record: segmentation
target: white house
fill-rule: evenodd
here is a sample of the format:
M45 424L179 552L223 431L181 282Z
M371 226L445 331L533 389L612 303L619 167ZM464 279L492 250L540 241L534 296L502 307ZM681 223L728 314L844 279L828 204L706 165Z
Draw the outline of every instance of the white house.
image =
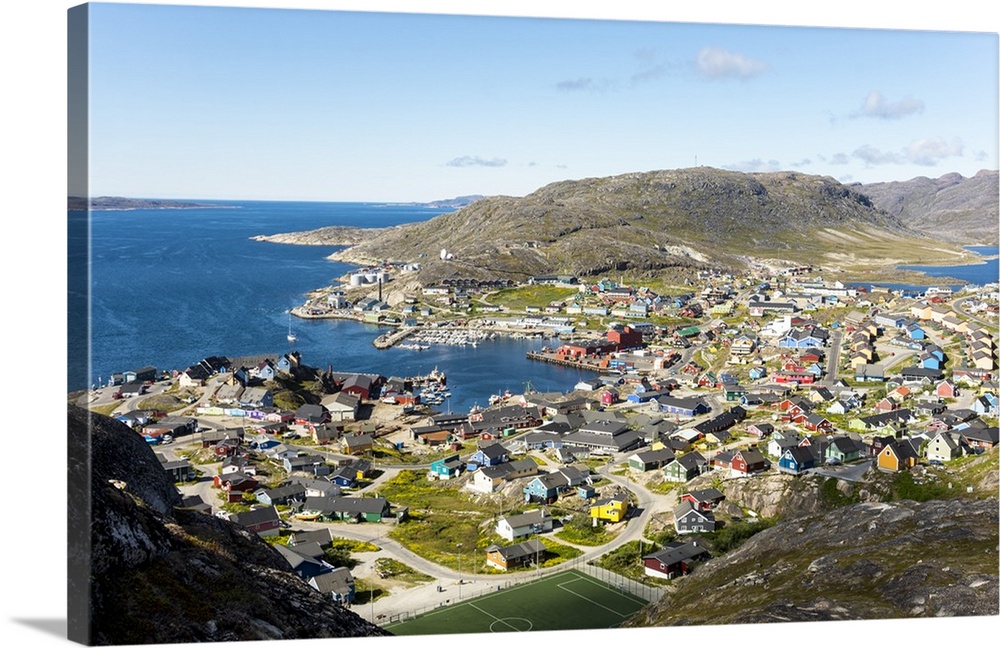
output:
M521 537L526 537L536 533L551 531L553 527L553 519L549 513L541 508L520 514L502 517L497 523L495 529L498 535L511 541Z

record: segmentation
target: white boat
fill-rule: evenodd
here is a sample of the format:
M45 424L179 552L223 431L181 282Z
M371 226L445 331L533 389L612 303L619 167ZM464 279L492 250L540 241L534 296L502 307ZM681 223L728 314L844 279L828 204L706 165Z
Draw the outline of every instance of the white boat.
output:
M289 342L293 342L297 341L297 337L292 333L291 326L291 313L292 312L288 311L288 332L286 337Z

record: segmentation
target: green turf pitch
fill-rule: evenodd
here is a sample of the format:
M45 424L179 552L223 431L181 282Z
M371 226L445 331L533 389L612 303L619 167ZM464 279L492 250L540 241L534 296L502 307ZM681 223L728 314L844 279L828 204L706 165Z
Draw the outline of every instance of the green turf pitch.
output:
M569 571L446 607L439 608L407 621L386 626L387 630L398 635L429 635L433 634L538 631L611 628L619 625L646 604L644 600L610 586L578 571Z

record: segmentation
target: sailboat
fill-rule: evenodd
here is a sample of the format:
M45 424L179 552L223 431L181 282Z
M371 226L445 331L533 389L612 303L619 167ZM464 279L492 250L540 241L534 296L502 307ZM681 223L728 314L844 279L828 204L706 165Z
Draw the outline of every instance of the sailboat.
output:
M291 311L288 311L288 332L286 337L289 342L293 342L297 341L297 337L292 333L291 326Z

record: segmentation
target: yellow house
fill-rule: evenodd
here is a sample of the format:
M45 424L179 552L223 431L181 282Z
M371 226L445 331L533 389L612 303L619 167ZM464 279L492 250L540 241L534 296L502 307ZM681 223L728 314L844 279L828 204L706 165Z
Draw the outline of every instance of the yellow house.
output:
M911 446L907 443L888 443L877 456L878 464L878 468L885 471L893 472L897 472L911 468L916 465L917 457Z
M595 520L603 520L611 522L618 522L625 518L629 507L627 499L618 497L606 498L608 499L599 500L592 505L590 515Z

